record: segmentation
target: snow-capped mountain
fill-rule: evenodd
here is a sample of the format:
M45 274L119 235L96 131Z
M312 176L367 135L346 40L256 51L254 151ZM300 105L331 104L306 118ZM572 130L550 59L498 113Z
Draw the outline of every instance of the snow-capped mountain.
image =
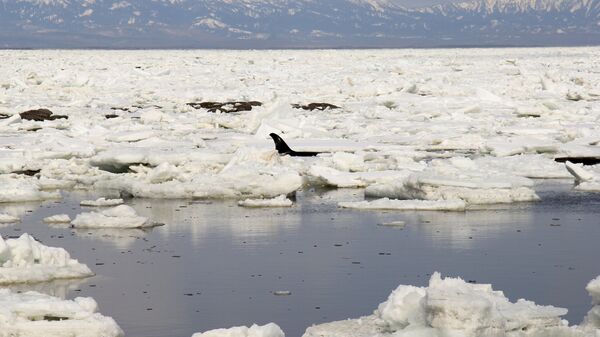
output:
M541 45L564 44L600 44L600 0L472 0L419 8L405 8L396 0L0 0L0 47L243 47L343 47L471 45Z

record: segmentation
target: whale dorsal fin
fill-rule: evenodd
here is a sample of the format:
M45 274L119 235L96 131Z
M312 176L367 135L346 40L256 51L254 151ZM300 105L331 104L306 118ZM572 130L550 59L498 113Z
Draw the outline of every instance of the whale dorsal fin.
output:
M293 152L283 139L278 135L274 133L269 134L273 140L275 144L276 150L277 150L279 154L289 154L293 153Z

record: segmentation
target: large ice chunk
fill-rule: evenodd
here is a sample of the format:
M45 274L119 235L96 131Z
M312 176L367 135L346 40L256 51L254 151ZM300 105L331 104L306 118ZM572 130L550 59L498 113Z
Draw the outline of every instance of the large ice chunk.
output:
M23 234L17 239L11 239L5 240L0 237L0 284L41 282L48 281L55 279L78 278L88 277L93 275L92 271L84 264L80 263L76 260L71 258L68 252L62 248L50 247L44 245L37 241L31 236L27 234Z
M91 212L79 214L71 223L75 228L138 228L152 226L148 222L147 218L138 215L132 207L125 205L121 205L116 207L97 212Z
M226 329L218 329L212 330L202 333L196 333L191 337L284 337L285 335L279 326L274 323L270 323L263 326L259 326L255 324L250 327L243 326Z
M37 179L28 177L24 177L13 174L0 175L0 203L19 202L44 200L61 198L60 193L56 192L50 192L42 191Z
M402 285L392 292L387 300L379 305L373 315L357 319L328 323L311 327L306 330L304 337L455 337L542 337L546 336L561 337L587 337L600 336L596 312L591 310L583 326L568 326L568 322L561 318L568 310L551 306L541 306L523 299L511 303L501 291L495 291L490 284L470 284L459 278L442 278L439 273L433 273L428 287L418 287ZM597 304L600 299L600 278L591 282L587 288Z
M7 289L0 289L0 337L25 336L66 337L116 337L123 336L123 332L113 319L97 313L98 305L94 299L79 297L72 300L62 300L58 298L36 292L14 293Z

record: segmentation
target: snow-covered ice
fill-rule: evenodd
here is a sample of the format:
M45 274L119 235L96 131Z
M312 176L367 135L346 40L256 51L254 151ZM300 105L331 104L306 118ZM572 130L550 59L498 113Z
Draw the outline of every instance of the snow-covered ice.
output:
M78 297L73 300L63 300L59 298L31 291L20 293L15 293L8 289L0 289L0 337L24 336L69 337L73 336L82 337L116 337L123 336L123 332L112 318L104 316L97 312L98 306L94 299L85 297Z
M565 165L568 171L572 174L576 181L575 189L583 191L600 192L600 165L589 166L585 166L581 164L574 164L568 161Z
M423 200L401 200L385 198L370 201L348 202L340 202L338 205L343 208L347 208L371 210L400 210L431 211L465 211L466 207L466 203L462 200L458 199L454 200L441 200L437 201Z
M273 323L268 323L267 325L261 326L255 324L250 327L243 326L226 329L218 329L207 331L203 333L196 333L191 337L284 337L285 335L281 329L277 324Z
M9 239L5 240L0 236L0 284L42 282L57 279L80 278L88 277L93 275L92 271L85 265L70 257L69 253L64 248L49 247L44 245L37 241L31 236L27 234L23 234L18 239Z
M82 206L95 207L107 207L120 205L124 203L124 199L112 199L100 198L96 200L84 200L80 202L81 207Z
M248 199L239 201L237 205L244 207L291 207L294 203L284 195L282 195L275 198L269 199Z
M121 205L113 208L106 209L99 212L88 212L79 214L71 223L75 228L135 228L152 227L157 225L148 221L148 218L139 216L132 207L125 205Z
M367 188L368 196L432 200L462 199L469 204L529 201L538 199L529 178L569 178L566 168L552 159L562 156L598 156L599 140L597 88L600 84L594 63L582 61L599 57L600 48L580 48L450 50L258 51L205 51L200 55L194 51L0 51L4 63L0 75L0 202L53 199L61 195L55 190L82 189L108 191L113 195L154 198L273 198L315 184L346 188ZM248 112L214 113L192 107L186 103L208 101L251 101L263 102ZM268 133L277 132L296 150L324 152L316 158L287 158L276 155ZM40 122L22 120L18 112L43 106L69 119ZM334 110L308 111L292 107L313 102L328 102L342 107ZM11 174L39 170L35 177ZM585 182L577 188L591 191L595 185ZM29 74L35 74L36 82L27 81ZM574 92L582 99L571 100Z
M69 215L65 214L57 214L59 215L48 216L50 217L46 217L42 220L46 223L53 224L59 224L70 223L71 219Z
M371 316L367 316L357 319L327 323L309 327L303 337L391 337L410 336L429 337L450 336L473 337L488 336L517 337L536 336L587 337L600 336L600 330L597 325L597 306L592 309L582 325L569 326L561 317L567 313L566 309L549 306L541 306L523 299L511 303L502 291L495 291L490 284L471 284L459 278L442 278L439 273L433 273L428 287L420 287L401 285L389 295L387 301L381 303ZM590 283L587 288L594 299L594 304L598 304L598 279Z
M20 218L7 214L0 213L0 224L11 223L16 223L20 222Z
M60 193L53 191L43 191L41 186L36 178L24 177L12 174L2 174L0 177L0 203L10 203L30 201L35 201L61 198Z

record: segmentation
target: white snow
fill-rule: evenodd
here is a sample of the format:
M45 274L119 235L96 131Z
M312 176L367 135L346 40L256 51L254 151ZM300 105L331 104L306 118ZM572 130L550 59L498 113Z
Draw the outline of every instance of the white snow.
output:
M0 110L8 117L0 122L0 203L59 198L58 190L79 189L145 198L272 198L314 185L326 185L341 188L366 188L368 196L401 199L443 200L462 199L468 204L506 203L537 200L532 179L569 178L569 171L552 159L562 156L598 155L600 102L596 97L600 83L594 63L573 61L600 57L600 47L575 48L450 50L253 51L205 51L200 57L193 51L0 51L4 66L0 70ZM241 113L212 113L189 106L189 102L261 101L263 105ZM295 158L277 155L268 133L279 132L294 150L324 152L315 158ZM70 119L40 122L21 120L18 112L45 106ZM326 102L342 107L325 111L305 111L291 106L314 102ZM217 18L197 18L199 23L220 29ZM36 178L10 174L26 170L41 170ZM596 190L596 182L582 182L577 189ZM106 119L104 115L114 112L119 118ZM582 98L577 101L567 99L575 93ZM125 6L116 1L114 9Z
M80 206L98 207L115 206L120 205L124 203L123 199L112 199L100 198L96 200L84 200L80 202Z
M9 203L44 200L51 199L57 199L62 198L58 192L50 192L42 191L40 184L35 178L23 177L11 174L0 175L0 203Z
M567 313L566 309L549 306L541 306L523 299L511 303L502 291L495 291L490 284L470 284L459 278L442 278L439 273L434 273L431 278L427 287L419 287L402 285L392 292L386 301L381 303L373 315L358 319L327 323L309 327L303 337L391 337L407 336L430 337L451 336L472 337L488 336L519 337L534 336L589 337L600 335L600 331L588 314L587 323L580 326L571 326L560 317ZM587 287L593 297L597 295L595 280Z
M565 167L567 168L568 172L572 174L576 181L575 189L583 191L597 192L600 191L600 165L589 166L585 166L581 164L574 164L570 162L566 162Z
M5 240L0 236L0 284L44 282L56 279L81 278L92 276L93 274L87 266L70 257L69 253L62 248L49 247L42 244L37 241L31 236L27 234L23 234L17 239L9 239Z
M437 201L423 200L394 200L387 198L384 198L371 201L347 202L341 202L337 204L343 208L347 208L371 210L408 210L423 211L427 210L432 211L464 211L466 208L466 203L462 200L458 199L454 200L441 200Z
M269 199L248 199L238 202L238 205L244 207L291 207L294 203L285 196L286 195L282 195L275 198Z
M597 334L600 329L600 276L593 280L587 285L586 289L592 298L593 307L588 313L584 321L583 325L587 327L592 330L595 329Z
M261 326L255 324L250 327L243 326L226 329L219 329L207 331L203 333L196 333L191 337L284 337L285 335L279 326L274 323L268 323L267 325Z
M44 222L47 223L53 224L70 223L71 221L71 219L69 215L65 214L60 214L58 215L50 216L43 219Z
M125 205L121 205L98 212L91 212L79 214L71 223L75 228L136 228L149 227L153 226L146 217L139 216L132 207Z
M97 313L98 306L95 300L91 298L78 297L73 300L65 300L32 291L21 293L14 293L7 289L0 289L0 337L22 336L67 337L75 336L80 337L116 337L123 336L123 332L113 319Z
M16 223L20 222L20 218L7 214L0 213L0 224L11 223Z

